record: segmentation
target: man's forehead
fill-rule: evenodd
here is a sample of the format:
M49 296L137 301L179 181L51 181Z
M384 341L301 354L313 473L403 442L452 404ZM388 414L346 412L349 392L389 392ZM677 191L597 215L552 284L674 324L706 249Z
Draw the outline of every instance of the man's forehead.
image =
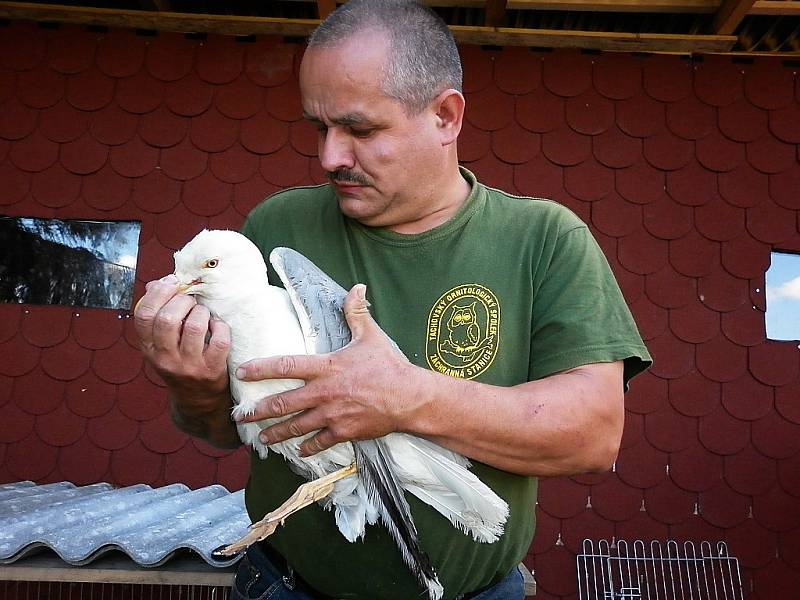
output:
M377 124L384 122L390 113L403 108L398 101L387 94L380 83L384 79L386 55L385 38L370 32L361 37L355 36L344 40L341 44L309 48L303 58L300 70L300 84L301 100L305 118L312 121L323 121L346 125ZM378 42L370 44L370 40Z
M390 57L389 53L388 38L379 31L364 31L357 35L351 35L335 43L309 47L305 51L301 60L300 71L300 77L301 81L306 77L316 78L334 75L348 77L373 79L385 70Z
M336 115L328 115L327 120L333 123L343 125L358 125L371 124L375 122L375 119L369 115L359 111L352 111ZM322 121L321 116L312 113L305 109L303 109L303 118L310 121Z

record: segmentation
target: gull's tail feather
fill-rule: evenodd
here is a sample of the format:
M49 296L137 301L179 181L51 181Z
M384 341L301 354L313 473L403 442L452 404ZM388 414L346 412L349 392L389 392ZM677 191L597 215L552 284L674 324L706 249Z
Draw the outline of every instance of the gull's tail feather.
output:
M366 523L375 524L376 516L371 517L373 521L369 521L371 515L374 515L374 509L371 509L369 500L360 479L356 477L343 479L335 484L334 490L328 498L331 502L324 508L334 510L336 524L340 532L348 541L353 542L365 536Z
M429 558L420 545L418 535L409 506L397 481L385 443L382 439L353 442L358 471L368 496L377 507L381 520L394 539L406 564L417 579L427 589L430 600L439 600L443 594L443 588L431 563Z
M463 531L472 535L475 540L488 543L494 542L502 535L509 512L508 504L465 467L466 459L426 440L403 434L397 434L404 436L407 447L414 451L391 456L400 469L405 489L433 507ZM427 473L428 477L420 477L420 473ZM407 477L403 470L410 471Z

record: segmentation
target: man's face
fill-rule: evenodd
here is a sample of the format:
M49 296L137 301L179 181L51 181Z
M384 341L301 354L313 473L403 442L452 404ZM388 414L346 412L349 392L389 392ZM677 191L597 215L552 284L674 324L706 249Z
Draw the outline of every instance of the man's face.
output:
M317 48L306 51L300 70L300 86L305 117L318 127L319 158L333 185L343 213L369 226L382 227L408 232L408 226L428 210L434 189L433 176L444 169L444 152L437 132L435 111L429 107L416 115L407 114L402 104L384 94L380 87L383 66L387 53L387 41L381 33L362 33L332 48Z

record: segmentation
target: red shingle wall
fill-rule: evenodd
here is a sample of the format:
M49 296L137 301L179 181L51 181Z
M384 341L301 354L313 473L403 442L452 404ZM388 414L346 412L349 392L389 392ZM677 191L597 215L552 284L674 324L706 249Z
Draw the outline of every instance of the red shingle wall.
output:
M462 159L484 182L517 193L551 197L566 204L591 224L615 271L657 363L650 372L635 381L627 398L627 424L616 472L543 482L538 510L539 530L528 561L536 568L540 598L570 598L576 593L574 558L583 538L725 539L742 562L749 598L776 599L800 587L800 354L796 345L764 339L764 276L772 249L799 251L800 169L800 82L793 67L772 58L737 64L729 57L684 58L463 47L468 112L460 147ZM88 32L79 28L41 29L26 23L0 28L0 213L17 216L142 220L137 287L171 270L171 253L202 227L237 227L254 203L279 187L321 181L313 129L302 123L295 72L301 47L275 38L240 44L230 38L188 39L180 35L137 36L133 31ZM140 359L131 318L113 311L0 304L0 481L20 480L165 484L179 480L196 487L218 481L235 489L243 485L248 465L244 452L222 453L176 432L170 424L161 383Z

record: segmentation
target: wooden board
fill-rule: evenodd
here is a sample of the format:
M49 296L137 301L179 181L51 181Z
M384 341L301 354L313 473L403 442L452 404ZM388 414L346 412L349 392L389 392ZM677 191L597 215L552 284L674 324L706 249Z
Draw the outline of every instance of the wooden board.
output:
M800 1L788 0L757 0L750 10L748 14L753 15L778 16L795 16L800 15Z
M712 27L713 33L727 35L732 34L741 23L741 22L748 13L754 3L754 0L724 0L714 17Z
M125 10L14 2L0 2L0 18L29 20L152 30L157 30L188 33L199 32L235 35L272 34L292 36L306 36L320 23L318 19L295 19L222 15L210 15L191 13L159 12Z
M230 586L236 566L218 568L208 565L202 558L182 555L174 557L161 566L151 568L139 566L128 557L118 552L113 552L98 558L85 566L72 566L58 558L54 553L48 551L26 557L8 565L0 565L0 581L84 582L93 583L150 584L170 585Z
M731 49L738 39L734 36L708 35L649 34L528 29L510 28L492 28L465 26L451 26L455 39L463 43L504 46L563 47L617 51L661 52L682 53L724 52Z

